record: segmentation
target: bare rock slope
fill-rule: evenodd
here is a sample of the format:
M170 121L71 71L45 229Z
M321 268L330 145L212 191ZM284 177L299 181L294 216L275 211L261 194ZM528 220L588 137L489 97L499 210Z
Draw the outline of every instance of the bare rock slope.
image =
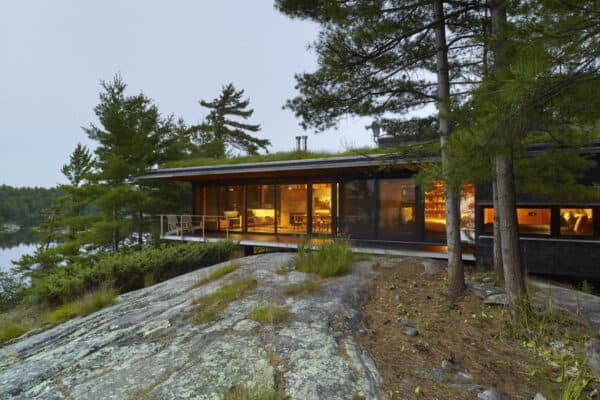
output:
M39 334L21 339L0 349L0 399L219 399L233 385L264 385L277 388L291 399L320 399L378 398L379 374L370 356L356 345L355 334L358 329L360 305L367 293L367 275L375 261L366 261L355 264L353 273L343 277L320 281L322 290L315 294L297 297L284 297L281 293L284 288L307 279L309 275L293 271L282 275L274 273L276 267L290 267L293 255L289 254L265 254L239 259L240 268L227 276L190 290L197 278L210 273L217 265L186 274L154 286L119 296L116 304L86 317L72 320ZM258 281L258 288L242 300L231 303L217 322L199 325L190 324L189 317L194 310L192 298L215 291L226 281L250 274ZM292 316L290 321L277 326L263 325L246 318L247 312L267 301L276 301L285 306Z

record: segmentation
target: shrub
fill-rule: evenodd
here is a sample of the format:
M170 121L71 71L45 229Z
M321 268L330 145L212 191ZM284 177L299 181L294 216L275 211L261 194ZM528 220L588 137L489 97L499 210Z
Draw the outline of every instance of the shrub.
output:
M315 273L323 277L329 277L342 275L348 273L351 269L353 261L353 254L349 242L343 239L335 239L332 241L323 241L314 252L308 251L307 241L301 241L298 246L298 253L295 259L295 266L298 271L310 273Z
M206 323L217 319L219 315L231 302L243 298L248 292L256 287L257 282L251 275L234 281L220 288L214 292L194 299L193 304L198 305L198 309L191 318L191 321L196 324Z
M43 305L55 306L73 301L88 292L101 287L106 282L113 282L116 290L121 293L141 288L152 281L160 282L204 266L215 264L228 258L238 245L231 241L221 241L213 243L191 243L163 245L148 248L137 252L112 254L101 258L94 264L85 266L76 263L32 274L32 281L29 293L33 300Z
M219 268L214 270L207 275L199 278L190 288L195 288L207 283L213 281L238 269L240 265L238 262L231 262Z
M9 312L0 315L0 345L7 341L20 336L36 326L36 322L34 319L34 312L30 309L19 305L18 307Z
M247 314L246 318L254 320L258 322L272 324L277 324L285 321L290 318L290 314L285 307L280 305L271 303L267 303L262 306L255 308Z

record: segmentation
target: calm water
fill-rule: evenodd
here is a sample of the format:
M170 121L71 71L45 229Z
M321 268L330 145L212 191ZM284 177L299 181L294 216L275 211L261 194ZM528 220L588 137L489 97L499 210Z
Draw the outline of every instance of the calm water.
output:
M37 244L19 244L15 246L8 248L0 248L0 270L6 271L10 269L13 265L10 260L17 260L23 255L28 253L32 253L35 251Z

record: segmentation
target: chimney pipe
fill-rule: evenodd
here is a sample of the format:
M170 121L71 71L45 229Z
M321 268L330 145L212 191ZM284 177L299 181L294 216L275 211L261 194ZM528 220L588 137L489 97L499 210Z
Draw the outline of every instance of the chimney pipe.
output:
M303 135L302 137L303 141L303 151L306 152L307 150L307 135Z
M295 137L296 141L296 151L301 151L301 136L297 136Z

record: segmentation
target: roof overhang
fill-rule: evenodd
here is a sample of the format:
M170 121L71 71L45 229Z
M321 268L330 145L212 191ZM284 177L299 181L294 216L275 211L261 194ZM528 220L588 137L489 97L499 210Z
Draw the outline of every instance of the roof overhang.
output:
M337 157L308 159L288 161L276 161L259 163L229 164L193 167L160 169L149 172L137 179L162 179L186 181L249 178L318 175L334 175L354 171L375 171L395 169L417 169L423 164L440 161L436 158L413 160L403 158L397 154L380 154L376 155L365 155L345 157Z

